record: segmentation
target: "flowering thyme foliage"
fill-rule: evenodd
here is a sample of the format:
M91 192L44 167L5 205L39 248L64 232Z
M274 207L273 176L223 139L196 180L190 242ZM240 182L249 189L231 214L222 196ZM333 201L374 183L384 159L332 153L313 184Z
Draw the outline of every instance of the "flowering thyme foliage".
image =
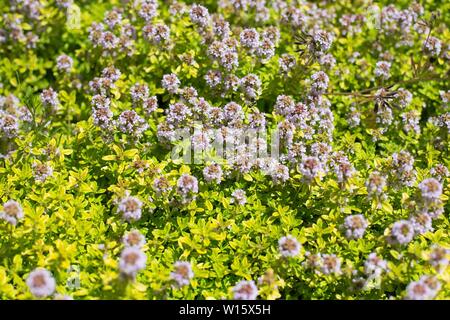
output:
M329 81L327 74L322 71L320 71L315 73L311 76L312 84L312 89L314 94L320 94L325 92L328 87Z
M289 299L449 299L450 291L448 280L450 240L448 233L449 183L450 88L447 81L450 68L449 2L441 0L423 1L359 1L355 7L337 1L227 0L223 1L141 0L124 1L14 0L0 3L0 261L0 299Z

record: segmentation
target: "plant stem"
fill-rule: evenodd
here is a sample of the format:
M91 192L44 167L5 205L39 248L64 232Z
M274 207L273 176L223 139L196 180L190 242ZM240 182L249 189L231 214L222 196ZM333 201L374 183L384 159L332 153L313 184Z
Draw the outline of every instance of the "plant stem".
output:
M403 85L417 83L427 81L444 81L449 79L439 77L439 76L435 75L431 75L427 77L415 77L411 79L407 80L400 81L390 85L386 86L378 86L361 90L360 91L350 92L328 92L323 95L332 95L330 96L336 95L336 96L340 95L345 96L368 97L372 97L374 95L369 94L365 94L367 93L376 90L388 87L390 87L398 85Z

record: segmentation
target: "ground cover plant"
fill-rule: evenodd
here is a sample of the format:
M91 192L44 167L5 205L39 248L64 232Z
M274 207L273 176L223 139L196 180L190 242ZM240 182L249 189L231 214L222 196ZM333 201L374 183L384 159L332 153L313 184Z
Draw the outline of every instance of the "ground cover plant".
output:
M449 72L450 50L450 1L282 1L250 0L194 1L121 0L0 0L0 299L450 299L449 168L450 100Z

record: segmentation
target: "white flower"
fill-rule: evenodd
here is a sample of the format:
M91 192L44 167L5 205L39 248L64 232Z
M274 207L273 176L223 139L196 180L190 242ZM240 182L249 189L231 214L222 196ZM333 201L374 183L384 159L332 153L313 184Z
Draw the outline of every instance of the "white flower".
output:
M92 108L92 116L94 125L95 125L103 129L108 129L112 126L112 122L113 114L109 107L101 107L99 108Z
M301 246L297 239L291 235L287 235L279 239L279 242L278 240L280 254L284 257L293 257L298 255L300 251Z
M109 108L111 104L111 100L109 98L105 96L100 94L97 94L93 96L91 100L91 105L96 108Z
M148 98L149 94L149 89L147 85L145 84L136 83L131 87L130 92L132 99L135 102L143 101Z
M135 137L141 137L144 131L149 127L145 120L138 115L134 110L127 110L122 112L119 116L118 121L118 127L120 131L124 133L129 134Z
M430 174L440 181L442 181L446 178L450 176L450 173L446 166L440 163L439 163L434 166L434 167L430 169Z
M345 218L344 224L343 226L345 230L345 236L350 239L357 239L362 238L367 227L369 225L363 215L359 214L357 215L352 215Z
M257 75L251 73L243 77L240 82L241 88L245 94L245 96L249 99L256 99L257 97L260 93L262 84L261 81Z
M56 283L51 273L43 268L37 268L29 274L28 279L27 277L26 283L30 290L33 295L39 298L44 298L51 295L55 290Z
M420 212L410 218L410 221L413 227L415 232L418 234L423 234L425 233L433 230L432 223L432 218L428 213L424 212Z
M276 102L274 108L275 112L281 115L286 116L290 115L294 110L295 106L295 102L293 98L289 96L285 95L279 95L276 100Z
M191 110L183 103L179 102L172 104L170 104L168 109L166 109L167 118L166 119L169 124L177 125L181 123L191 116L192 114Z
M144 236L137 230L133 229L124 235L123 240L124 245L128 247L133 247L140 248L145 244L146 240Z
M311 252L307 251L306 253L305 251L305 261L301 264L307 269L311 269L315 271L317 274L319 267L320 269L323 263L322 255L321 253L313 254Z
M210 165L205 167L203 170L203 174L206 181L209 182L215 181L219 185L222 179L223 172L220 165L214 163Z
M202 152L208 150L210 147L210 137L208 133L210 133L207 131L195 130L195 131L191 138L191 144L194 151L195 152L199 152L200 157Z
M329 50L333 42L333 35L330 33L323 30L318 30L314 32L313 36L315 47L313 47L317 50L316 54L320 55Z
M250 29L244 29L240 34L240 41L243 46L252 50L257 49L260 43L260 36L258 32L253 28L248 28Z
M432 250L429 255L429 261L431 265L438 268L445 267L442 269L446 269L444 268L449 265L449 258L450 250L436 245L434 246L433 246Z
M387 79L390 77L390 73L391 63L390 63L386 61L380 61L376 63L375 74L376 77L381 77L379 78Z
M173 74L167 74L163 76L162 83L162 87L166 89L171 93L175 93L177 91L180 84L180 81L176 75L172 73Z
M373 171L369 176L368 181L367 179L366 185L369 196L375 195L378 196L382 194L384 189L386 185L386 178L376 171Z
M144 38L149 41L153 42L156 44L158 44L163 41L168 41L170 38L170 29L167 25L163 24L151 24L144 26L143 31Z
M136 1L136 3L140 3L141 2L140 8L138 12L139 16L141 17L147 22L151 21L157 14L157 1Z
M334 169L335 173L337 177L337 181L340 183L344 183L350 179L355 173L356 172L353 166L347 158L348 157L341 157L336 160L332 165Z
M112 10L105 13L105 15L104 22L112 29L122 21L122 16L119 10Z
M435 278L426 276L421 278L417 281L411 282L406 289L406 299L411 300L426 300L433 299L436 295L440 288L440 285Z
M236 203L239 205L245 205L245 204L247 201L246 195L244 190L240 189L236 189L232 194L231 204L232 203Z
M301 163L299 169L300 172L303 176L304 180L309 181L313 180L316 177L321 173L322 169L322 165L318 157L305 157Z
M152 112L156 111L158 107L158 103L157 98L156 96L151 96L143 101L143 108L147 116L151 114Z
M423 45L426 53L433 56L437 56L440 54L442 47L441 41L438 39L432 36L429 36L425 41Z
M271 170L270 174L274 182L278 183L279 182L286 182L289 178L289 168L286 166L282 164L276 164L272 170Z
M5 137L10 138L16 137L18 135L19 127L19 119L11 114L5 113L0 109L0 134Z
M390 240L394 242L395 243L402 244L406 244L410 242L413 238L415 234L413 225L408 221L406 220L402 220L395 222L392 228L391 232L391 236Z
M397 90L396 99L401 107L405 107L409 105L411 103L413 96L411 92L403 88L400 88Z
M311 76L312 81L312 92L315 94L319 94L323 93L327 90L329 82L329 78L326 73L322 71L318 71Z
M121 74L120 70L111 65L107 67L102 70L102 77L109 79L114 82L118 80L120 78Z
M166 177L162 176L158 178L156 178L153 182L153 189L156 191L157 195L160 195L164 193L169 192L172 190L172 185L171 187L170 183Z
M128 221L133 221L138 220L141 218L142 212L142 202L138 199L134 197L130 196L125 196L127 197L122 198L118 206L118 212L121 213L123 218Z
M258 289L253 280L250 281L242 280L234 286L232 290L234 295L233 296L234 299L239 300L256 300L256 299L258 295Z
M12 200L8 200L7 202L3 204L3 209L0 213L0 219L3 219L9 223L15 226L19 220L23 219L24 215L23 210L20 204L16 201Z
M44 106L50 106L54 108L56 108L57 107L59 103L58 96L57 92L56 92L51 88L41 91L43 92L40 95L41 101Z
M189 262L183 261L179 261L175 262L174 267L175 271L170 273L170 278L175 281L178 286L180 287L184 286L189 285L190 281L194 276L191 265Z
M62 55L60 55L57 59L57 68L61 71L70 72L71 69L73 65L73 61L72 58L64 54Z
M115 49L118 46L119 42L119 38L115 36L112 32L108 31L104 32L102 32L99 39L99 43L104 49L109 50Z
M204 77L208 85L209 86L213 88L218 86L221 84L222 80L222 73L218 70L208 70L208 71Z
M379 257L376 253L372 252L368 257L364 264L364 270L365 274L369 276L371 275L380 276L382 272L387 270L387 262Z
M127 276L134 278L139 271L145 268L147 259L147 256L136 247L127 247L122 251L119 262L119 268L122 273Z
M197 193L198 191L198 182L197 178L191 175L187 174L183 174L178 180L177 183L178 191L180 194L185 196L192 192L193 193Z
M424 199L428 200L432 200L439 199L442 193L442 184L437 180L433 178L429 178L424 180L417 186L421 190L421 194Z
M223 116L225 121L232 122L236 122L242 120L245 116L241 106L238 104L234 102L229 102L224 106L223 111Z
M279 59L279 63L280 71L283 73L287 73L295 67L297 62L294 56L285 53L281 55L281 56Z
M327 275L333 273L338 275L341 271L341 261L339 257L338 257L334 254L323 254L322 256L321 265L320 267L322 272Z
M193 22L201 27L203 27L207 26L210 20L210 16L207 8L203 6L195 4L191 7L189 14L192 21Z
M392 156L392 163L396 171L398 171L401 173L411 171L413 170L414 161L414 157L407 151L401 151L398 153L394 153Z
M52 176L53 175L53 171L52 167L49 166L44 164L38 163L34 163L33 162L32 167L34 174L34 176L36 181L44 182L47 178Z

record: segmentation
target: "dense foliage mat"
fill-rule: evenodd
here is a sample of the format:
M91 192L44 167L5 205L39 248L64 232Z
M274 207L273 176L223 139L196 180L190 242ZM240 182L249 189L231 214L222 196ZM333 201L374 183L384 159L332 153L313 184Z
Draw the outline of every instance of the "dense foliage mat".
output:
M0 0L0 299L14 299L441 299L450 298L449 159L450 109L450 21L448 1L327 1L279 0L167 1L145 0Z

